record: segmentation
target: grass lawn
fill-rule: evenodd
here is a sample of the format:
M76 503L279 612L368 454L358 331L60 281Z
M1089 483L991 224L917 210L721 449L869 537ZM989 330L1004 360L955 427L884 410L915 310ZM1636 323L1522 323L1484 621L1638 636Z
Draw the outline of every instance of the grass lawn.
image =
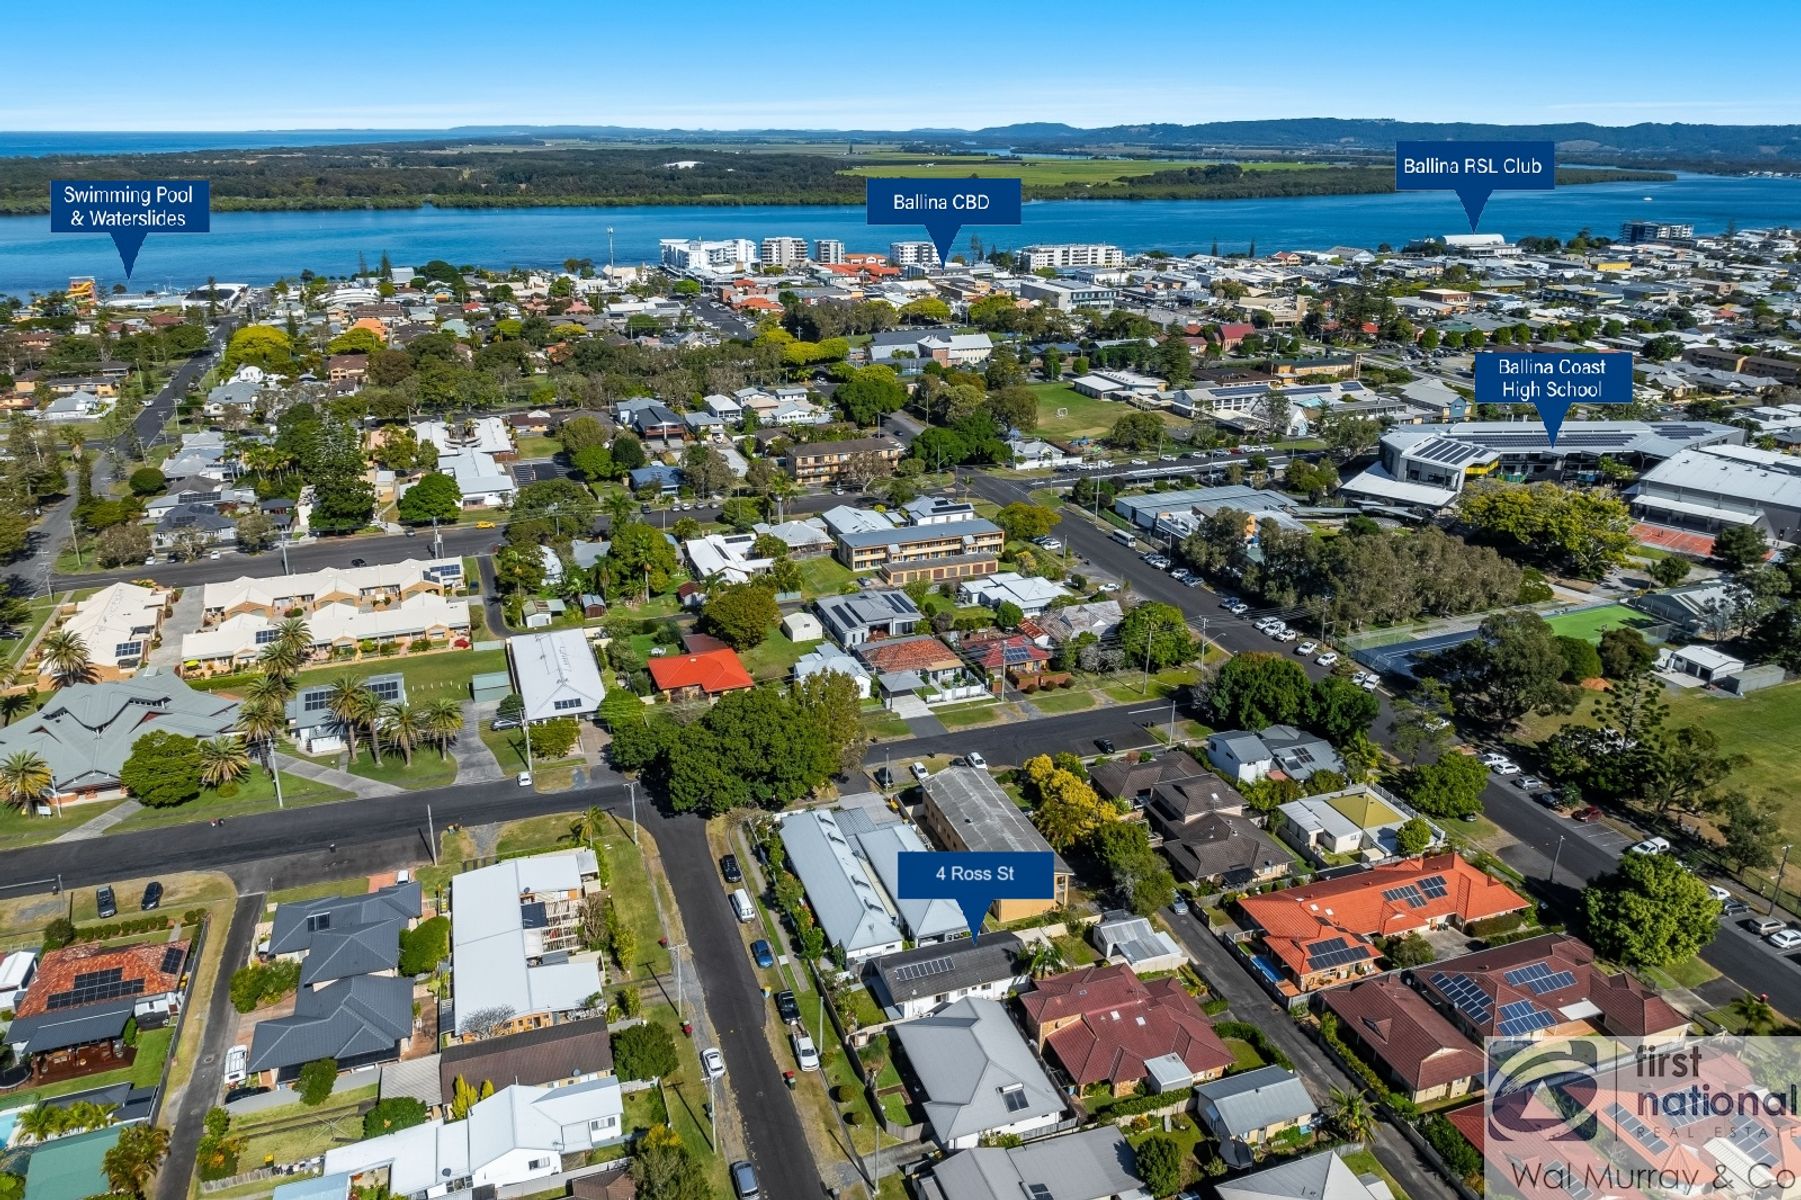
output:
M1090 691L1073 689L1033 694L1029 698L1030 703L1041 712L1048 714L1061 714L1084 710L1095 706L1095 697Z
M376 765L366 746L366 739L359 739L357 758L346 767L351 773L363 778L385 782L407 790L433 789L448 786L454 782L456 774L455 758L440 761L436 749L424 748L415 751L412 763L408 764L399 752L384 748L380 765Z
M803 591L813 596L840 593L854 578L853 571L829 555L819 555L797 560L800 570Z
M323 898L366 894L369 882L366 877L359 876L354 878L326 881L273 891L266 895L266 909L271 912L279 903L298 903Z
M820 642L796 643L791 640L777 627L762 642L739 656L751 676L760 682L785 681L792 673L795 662L808 651L819 646Z
M1121 402L1103 400L1080 395L1068 383L1027 385L1039 398L1039 419L1036 431L1037 436L1059 440L1083 437L1097 438L1109 433L1120 416L1137 410ZM1165 423L1173 430L1182 429L1185 424L1165 414Z
M1197 1153L1207 1141L1196 1122L1186 1115L1179 1115L1171 1120L1171 1128L1166 1135L1177 1143L1180 1154L1179 1160L1182 1165L1184 1185L1193 1184L1201 1178L1200 1160ZM1128 1141L1135 1147L1154 1134L1161 1132L1160 1122L1152 1118L1152 1129L1142 1134L1129 1135Z
M0 806L0 850L13 849L48 842L111 810L119 801L76 804L65 806L62 815L44 817L26 813L11 805ZM898 736L906 736L904 730Z
M1696 988L1721 977L1719 972L1697 955L1693 955L1666 968L1646 968L1638 972L1659 987L1666 988L1673 986Z
M863 715L863 724L871 739L903 739L910 736L910 732L903 718L884 708L865 708ZM0 829L4 829L4 822L0 822Z
M948 729L960 729L981 726L993 722L999 715L999 704L987 702L973 702L935 710L935 714Z
M1408 1200L1407 1193L1399 1187L1398 1183L1371 1152L1364 1150L1342 1156L1344 1163L1360 1176L1374 1174L1385 1181L1396 1200Z
M135 1059L130 1070L131 1081L135 1087L150 1087L158 1081L169 1053L174 1033L173 1026L160 1029L145 1031L140 1035Z
M1234 1058L1232 1071L1239 1072L1255 1069L1264 1065L1264 1061L1254 1046L1248 1042L1237 1038L1223 1038L1223 1042Z
M282 1164L320 1155L331 1148L362 1140L361 1108L376 1101L380 1087L372 1085L335 1094L316 1107L292 1104L234 1119L233 1132L245 1136L245 1147L239 1158L242 1169L251 1170L270 1162Z
M330 682L344 675L359 677L398 673L405 677L408 703L416 708L439 698L469 701L469 681L474 675L507 670L506 652L502 649L481 651L444 651L325 664L298 672L297 680L301 687ZM199 690L237 693L255 677L249 673L188 681Z
M551 458L561 452L562 444L558 439L544 435L524 434L517 438L518 457L523 460Z
M4 662L17 663L60 604L55 598L47 600L39 599L28 606L25 620L17 627L19 636L5 651Z
M510 822L502 827L497 843L497 853L504 858L523 853L567 849L572 843L571 828L575 819L574 814L549 814Z
M3 1098L7 1108L29 1108L44 1100L126 1082L134 1082L134 1067L94 1074L50 1084L18 1093L9 1093Z
M1622 604L1611 604L1601 607L1549 617L1546 621L1557 635L1574 637L1598 644L1602 633L1608 629L1620 627L1641 628L1653 623L1652 618Z
M143 808L109 829L109 834L181 824L199 820L249 815L277 809L273 783L266 771L253 767L250 773L238 781L236 794L226 797L211 789L204 789L200 796L187 804L166 808ZM352 793L288 772L282 772L282 794L285 807L297 807L349 799Z
M638 973L667 973L670 969L669 951L657 943L664 933L653 894L647 864L638 847L630 840L629 831L624 833L613 833L604 838L597 849L607 862L609 884L607 893L637 937Z

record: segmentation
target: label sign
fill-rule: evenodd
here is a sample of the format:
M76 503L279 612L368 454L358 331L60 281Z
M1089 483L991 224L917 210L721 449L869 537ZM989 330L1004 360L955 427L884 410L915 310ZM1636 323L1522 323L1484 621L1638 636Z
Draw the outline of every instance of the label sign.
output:
M210 231L210 182L205 180L55 180L50 183L51 231L55 233L107 233L114 239L127 277L131 276L140 247L149 232L200 233Z
M1396 147L1396 191L1453 190L1459 195L1474 233L1489 196L1496 190L1552 190L1555 185L1555 143L1550 141L1398 141Z
M1051 852L928 852L899 853L896 898L900 900L947 899L957 902L973 937L978 936L987 910L998 899L1050 900L1055 897L1054 856Z
M868 225L923 225L931 236L941 264L948 264L951 247L962 225L1017 225L1021 223L1022 187L1020 179L959 179L871 178L866 181L866 218Z
M1633 401L1633 356L1626 353L1547 353L1488 351L1474 355L1475 398L1478 404L1534 404L1543 420L1553 446L1569 409L1574 405L1624 405Z

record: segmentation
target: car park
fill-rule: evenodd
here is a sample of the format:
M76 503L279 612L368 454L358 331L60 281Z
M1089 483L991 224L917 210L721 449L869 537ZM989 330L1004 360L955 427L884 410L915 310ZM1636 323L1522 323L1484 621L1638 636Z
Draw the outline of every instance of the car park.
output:
M775 958L770 943L764 939L756 939L751 943L750 950L753 959L758 967L766 969L771 968L775 965Z
M1328 667L1335 665L1339 661L1340 657L1338 653L1334 651L1326 651L1316 657L1315 661L1317 665Z
M790 1035L797 1063L802 1072L811 1072L820 1070L820 1057L816 1046L810 1036L798 1029Z
M1311 639L1307 639L1300 642L1295 648L1295 653L1301 655L1312 655L1318 648L1318 643Z
M703 1068L709 1079L719 1079L725 1075L725 1065L722 1053L719 1049L710 1047L702 1050L700 1057Z
M775 993L774 1000L779 1016L784 1023L793 1024L800 1022L801 1015L797 1000L794 992L790 990L783 990Z

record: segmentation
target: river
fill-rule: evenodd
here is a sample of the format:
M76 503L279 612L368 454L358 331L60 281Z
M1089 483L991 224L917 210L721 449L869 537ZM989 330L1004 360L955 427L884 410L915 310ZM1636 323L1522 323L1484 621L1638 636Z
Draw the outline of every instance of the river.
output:
M862 208L838 206L703 207L638 206L548 208L214 213L209 234L150 234L138 259L133 288L187 288L211 278L261 284L308 269L332 277L354 272L360 252L372 267L385 251L397 265L416 265L434 258L495 268L560 265L568 257L608 262L610 227L614 262L656 262L660 237L753 238L781 235L841 239L849 249L883 251L893 239L926 236L923 231L865 225ZM1243 251L1254 241L1259 253L1347 245L1371 248L1468 230L1459 200L1449 192L1212 201L1047 201L1027 204L1020 227L966 227L956 245L965 251L972 231L989 247L1011 248L1039 242L1093 241L1117 244L1129 251L1207 252L1216 241L1223 252ZM1612 236L1626 219L1645 218L1692 224L1702 233L1777 225L1801 226L1801 179L1683 175L1670 182L1570 186L1549 192L1497 192L1487 204L1482 232L1568 237L1583 228ZM47 215L0 218L0 294L21 295L65 286L70 276L95 275L104 288L123 279L118 257L104 235L49 233Z

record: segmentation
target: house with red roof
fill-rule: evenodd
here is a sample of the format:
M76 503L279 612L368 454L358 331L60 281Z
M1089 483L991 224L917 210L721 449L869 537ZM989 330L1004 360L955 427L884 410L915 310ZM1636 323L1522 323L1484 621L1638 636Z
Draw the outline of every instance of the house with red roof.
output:
M1265 961L1279 968L1284 981L1299 992L1315 991L1376 972L1380 952L1376 940L1429 929L1455 926L1526 909L1528 900L1452 852L1395 861L1298 888L1245 897L1238 905L1265 950Z
M1195 1000L1174 976L1145 982L1123 964L1102 964L1039 980L1032 990L1018 997L1029 1029L1040 1050L1081 1088L1104 1083L1115 1096L1130 1094L1149 1083L1158 1090L1182 1090L1195 1083L1220 1078L1234 1060Z
M728 647L696 653L648 659L647 667L659 692L669 701L682 702L703 699L712 700L725 693L754 687L754 681L734 651Z
M1482 1051L1397 975L1392 974L1328 991L1322 997L1325 1007L1338 1017L1340 1034L1345 1042L1364 1051L1395 1089L1418 1105L1465 1095L1479 1087L1486 1063Z

